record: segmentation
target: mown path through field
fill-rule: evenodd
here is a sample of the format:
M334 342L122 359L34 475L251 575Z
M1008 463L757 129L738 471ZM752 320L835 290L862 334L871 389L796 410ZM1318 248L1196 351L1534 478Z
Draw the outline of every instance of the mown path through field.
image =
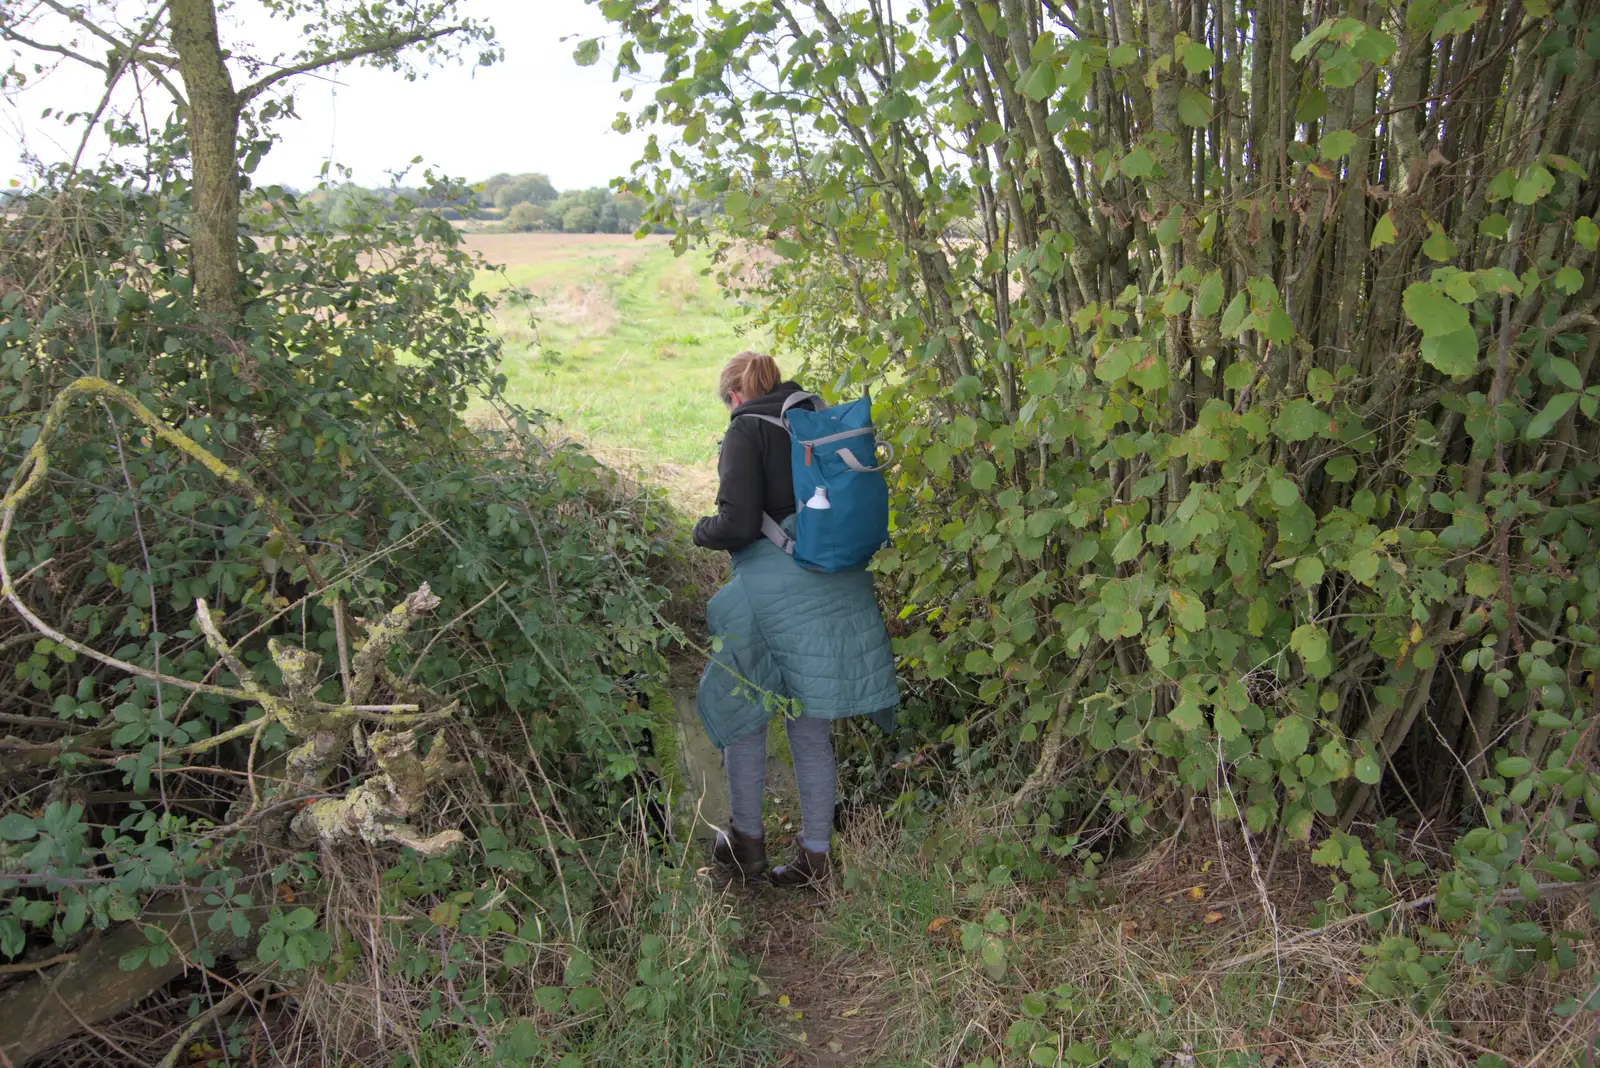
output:
M505 348L502 364L510 399L548 414L610 466L667 489L674 503L690 514L708 509L715 496L715 455L727 417L715 397L716 376L729 357L746 348L765 348L768 339L755 324L753 309L722 290L714 275L719 268L705 252L676 256L663 237L636 240L614 235L494 234L471 238L503 271L483 274L479 284L488 292L527 291L531 300L507 299L496 317Z

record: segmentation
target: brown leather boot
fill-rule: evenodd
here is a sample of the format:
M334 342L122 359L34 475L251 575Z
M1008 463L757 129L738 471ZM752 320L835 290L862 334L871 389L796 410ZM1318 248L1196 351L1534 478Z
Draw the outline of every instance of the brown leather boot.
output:
M767 878L776 886L790 888L807 888L820 889L827 885L831 877L831 865L829 852L813 852L796 842L793 861L773 867Z
M713 845L712 856L715 863L743 879L748 879L766 872L768 868L764 837L747 835L730 826L726 831L718 831Z

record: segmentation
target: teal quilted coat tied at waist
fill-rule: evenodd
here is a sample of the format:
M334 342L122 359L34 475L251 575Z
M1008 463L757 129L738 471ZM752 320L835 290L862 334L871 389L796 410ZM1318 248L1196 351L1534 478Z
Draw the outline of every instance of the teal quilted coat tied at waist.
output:
M773 696L795 702L801 715L830 720L869 714L884 731L892 731L899 696L890 641L874 594L872 577L863 569L824 574L806 570L765 538L732 555L733 578L711 598L706 612L710 633L722 640L698 683L697 710L709 738L721 749L760 729L774 712Z

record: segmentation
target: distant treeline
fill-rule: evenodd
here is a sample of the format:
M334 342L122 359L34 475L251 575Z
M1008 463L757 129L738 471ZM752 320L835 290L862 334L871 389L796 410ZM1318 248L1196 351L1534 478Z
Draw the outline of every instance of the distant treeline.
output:
M423 190L399 186L369 189L352 183L322 187L299 195L302 203L317 208L334 228L347 228L375 206L403 197L422 207L434 208L451 220L478 219L514 232L631 233L639 228L644 206L640 199L628 193L617 193L605 188L558 191L543 173L510 174L502 173L470 186L471 196L448 200Z

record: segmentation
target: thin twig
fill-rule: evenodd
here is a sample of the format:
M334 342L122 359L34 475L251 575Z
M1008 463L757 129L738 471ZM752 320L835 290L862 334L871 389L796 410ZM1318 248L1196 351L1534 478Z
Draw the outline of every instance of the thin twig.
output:
M408 685L418 667L433 647L436 642L469 615L498 595L509 583L503 582L482 599L460 613L434 634L415 658L403 681L403 685Z
M56 955L51 957L36 961L29 961L0 965L0 974L12 974L45 970L55 965L69 962L77 959L79 954L75 951Z

